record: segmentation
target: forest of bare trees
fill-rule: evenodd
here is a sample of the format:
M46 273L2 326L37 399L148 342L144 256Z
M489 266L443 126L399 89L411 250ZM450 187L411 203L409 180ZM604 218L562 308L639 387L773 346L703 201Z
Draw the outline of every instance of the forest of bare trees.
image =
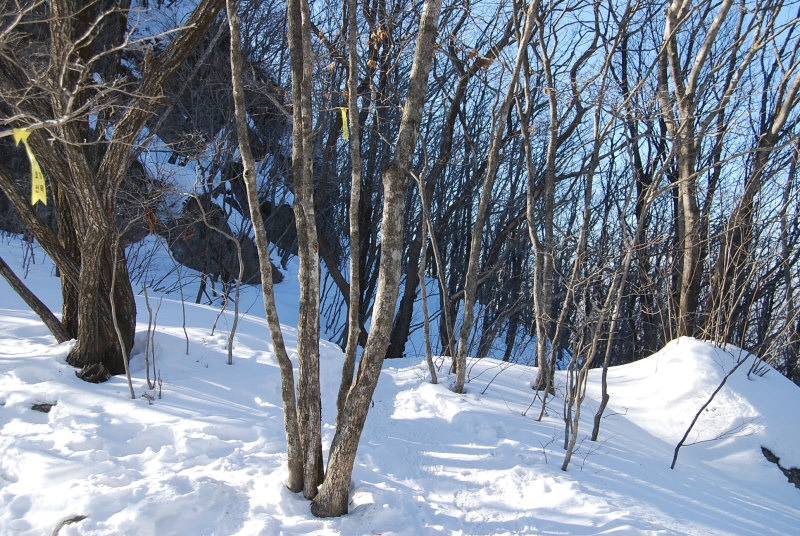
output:
M343 515L358 441L384 358L451 355L457 392L464 392L468 356L536 364L539 375L533 386L544 410L555 370L570 371L565 448L574 443L587 371L641 359L680 335L734 344L756 353L796 383L800 382L800 243L800 2L714 0L501 2L429 0L311 1L4 0L0 5L0 229L36 240L56 265L62 283L63 309L60 321L31 299L58 339L77 338L67 361L84 370L101 362L111 375L123 372L135 331L135 293L154 276L141 268L136 246L146 235L158 235L176 260L203 278L196 299L220 303L235 282L261 283L271 337L281 368L291 487L315 502L312 511L319 516ZM338 402L337 430L324 468L320 439L319 338L324 329L347 351ZM269 262L272 257L299 257L298 380L283 346L271 291L282 270ZM14 130L25 129L47 182L47 205L31 205L29 158L14 142ZM423 348L407 344L414 333L425 333ZM3 275L26 288L0 261ZM604 391L594 436L609 395Z

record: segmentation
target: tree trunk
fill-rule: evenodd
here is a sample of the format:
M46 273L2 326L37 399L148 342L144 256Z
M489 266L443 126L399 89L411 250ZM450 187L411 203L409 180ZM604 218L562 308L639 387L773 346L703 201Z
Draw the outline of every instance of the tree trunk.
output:
M313 160L311 102L311 82L313 63L310 40L311 30L310 11L307 0L289 0L287 6L289 26L289 45L291 56L293 113L293 126L292 161L294 188L294 209L298 240L300 294L298 326L298 418L301 446L304 456L304 496L310 499L314 497L323 477L321 442L321 403L319 377L319 296L320 289L318 245L314 204L312 166Z
M702 248L700 223L700 212L697 200L697 178L694 171L696 159L693 148L684 142L678 151L680 181L678 190L680 199L683 228L682 243L682 267L680 277L680 284L677 317L677 336L695 336L696 318L703 272L701 254Z
M417 235L409 250L406 266L406 279L402 296L391 334L389 346L387 350L387 358L402 358L405 351L405 345L408 339L414 310L414 305L417 295L417 289L420 283L418 269L420 258L424 223L421 218L417 231Z
M259 204L256 180L255 163L249 143L242 71L242 56L240 22L235 0L227 0L226 7L231 35L230 57L237 135L244 168L243 178L246 187L250 216L253 226L258 256L264 307L274 351L281 373L281 391L287 447L288 469L289 475L287 485L289 490L296 493L303 489L304 474L303 451L300 445L300 439L295 392L293 366L286 350L275 305L271 263L266 231Z
M369 336L362 355L357 377L348 393L330 450L326 477L312 505L312 513L318 517L334 517L346 514L348 509L350 479L358 445L365 422L371 398L377 384L388 343L398 293L401 269L400 264L404 219L403 208L407 181L399 174L397 165L393 163L384 173L384 194L383 221L381 229L382 244L379 281Z
M25 99L6 102L20 118L33 118L29 140L49 179L58 185L58 211L69 211L59 216L61 241L37 217L28 200L21 196L6 173L0 171L0 185L26 224L28 229L54 261L66 285L64 291L66 329L76 331L78 340L66 360L79 367L102 362L111 373L121 373L133 340L135 324L135 305L122 250L115 251L117 193L133 158L132 149L147 120L155 109L166 81L183 62L217 16L223 0L203 0L191 14L186 24L156 57L148 56L138 86L128 88L126 102L121 92L97 85L93 66L119 55L94 42L105 37L97 22L113 13L125 18L127 3L123 0L108 7L105 12L99 5L65 0L48 2L49 53L50 62L40 78L30 79L24 69L25 56L15 56L12 50L2 60L6 87L30 94ZM121 336L114 329L110 304L112 263L119 258L113 290ZM92 98L97 99L90 107L95 121L104 118L106 129L98 128L97 139L90 136L88 109L81 109ZM81 75L77 69L64 69L68 65L87 69ZM115 120L113 124L107 121L113 107Z
M350 281L348 307L347 340L340 387L337 399L337 424L344 409L346 398L352 384L358 343L362 333L360 313L361 291L361 234L359 222L361 199L362 168L360 115L357 101L358 97L357 6L356 0L347 0L347 17L348 35L347 39L348 55L348 96L347 103L351 120L350 131L351 181L349 210L350 252Z
M59 187L57 195L57 206L58 238L64 249L80 263L80 251L69 211L67 198ZM61 282L62 304L62 322L66 330L74 339L78 334L78 290L64 274L60 272Z
M82 257L79 284L78 319L78 332L77 341L67 357L67 363L77 367L83 367L101 362L112 375L125 373L123 354L127 358L133 345L133 337L135 330L136 312L134 298L125 262L124 252L119 252L115 288L117 320L125 346L121 349L110 311L111 269L113 258L111 250L113 246L110 237L117 231L112 222L103 222L100 217L90 225L81 242ZM108 305L108 312L105 311L101 303Z
M405 198L427 86L437 32L437 24L441 7L441 0L426 0L421 19L407 95L395 148L395 159L383 173L384 199L381 232L381 253L378 284L370 332L361 360L357 377L349 392L335 432L329 456L326 477L311 507L312 514L319 517L333 517L347 514L350 481L357 448L366 418L371 398L377 384L387 347L399 289L403 240Z

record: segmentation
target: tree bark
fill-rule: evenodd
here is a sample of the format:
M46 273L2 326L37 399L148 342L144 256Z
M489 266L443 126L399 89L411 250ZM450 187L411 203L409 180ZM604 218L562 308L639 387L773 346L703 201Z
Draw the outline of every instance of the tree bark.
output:
M71 256L80 262L80 251L68 207L67 198L59 188L56 196L58 209L57 210L58 238L65 251L69 252ZM64 327L73 338L78 336L78 301L79 297L78 288L67 276L60 272L61 282L62 304L62 320Z
M536 230L534 210L534 177L529 174L528 181L526 212L529 234L534 250L535 265L533 286L536 332L536 357L538 372L532 388L536 390L548 390L552 384L552 373L549 366L548 343L550 339L554 261L553 256L554 236L553 223L555 200L556 158L559 138L558 103L550 54L545 43L545 26L537 9L533 16L537 27L539 56L545 80L548 105L548 140L543 178L544 212L542 219L542 224L544 231L544 241L540 240Z
M133 345L136 316L135 303L123 251L118 251L117 272L114 283L114 291L116 306L116 320L122 336L117 336L109 300L111 290L113 258L109 258L113 246L111 238L116 234L116 226L111 227L101 216L89 223L89 229L80 241L82 254L79 284L78 315L78 336L75 344L67 357L67 363L77 367L83 367L101 362L113 376L125 372L125 362ZM110 314L106 315L98 304L102 302L108 304ZM121 339L124 344L123 348L118 345Z
M409 249L406 265L406 278L403 292L393 326L387 351L387 358L402 358L405 351L405 345L408 339L419 283L418 266L421 252L424 224L421 220L417 228L417 234Z

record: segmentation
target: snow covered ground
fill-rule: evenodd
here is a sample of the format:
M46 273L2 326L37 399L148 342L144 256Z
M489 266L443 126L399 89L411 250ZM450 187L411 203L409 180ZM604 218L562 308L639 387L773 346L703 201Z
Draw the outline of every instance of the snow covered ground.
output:
M240 322L234 346L234 365L226 365L227 328L232 317L222 317L212 337L216 308L186 304L187 356L181 302L165 298L157 319L156 365L163 381L161 398L146 388L143 354L148 320L143 300L139 302L139 332L132 362L136 400L130 399L122 376L100 385L83 383L63 361L71 343L58 345L24 303L0 279L0 535L50 535L60 521L80 515L86 519L62 527L59 535L387 535L794 534L800 532L800 493L761 452L761 445L772 450L785 466L800 466L800 389L773 371L747 378L747 364L737 371L701 418L681 453L675 470L669 470L673 449L692 417L741 354L691 339L678 339L650 358L609 371L611 400L597 443L587 438L599 395L599 375L591 376L578 448L567 472L559 470L563 459L563 375L543 421L537 422L539 402L523 417L530 403L535 369L487 359L471 361L467 395L452 394L446 362L440 370L441 385L430 385L422 358L387 361L374 398L354 469L350 515L322 521L311 516L306 500L285 490L285 448L278 375L261 309L254 307ZM330 443L342 353L333 344L321 344L324 442ZM59 305L58 281L39 251L25 281L57 312ZM21 275L19 243L0 244L0 255ZM281 285L282 304L296 303L293 284ZM284 328L288 346L294 346L295 327ZM55 404L48 414L31 409L33 404ZM141 394L156 395L152 403Z

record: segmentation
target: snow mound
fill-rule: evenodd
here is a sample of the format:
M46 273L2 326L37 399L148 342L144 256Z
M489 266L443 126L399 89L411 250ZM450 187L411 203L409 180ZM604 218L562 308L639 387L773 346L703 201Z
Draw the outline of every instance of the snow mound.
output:
M767 365L759 364L753 373L749 373L756 357L736 347L723 348L691 338L685 337L671 342L654 356L609 370L609 383L612 387L611 407L617 412L624 412L629 420L650 435L674 446L681 438L698 411L732 369L740 366L701 414L694 428L686 440L686 444L715 443L706 450L710 460L725 463L726 450L730 445L732 457L738 455L745 444L765 446L780 456L783 462L800 467L800 447L796 440L800 425L800 415L792 409L800 406L800 388ZM599 391L593 388L592 392L599 400Z

